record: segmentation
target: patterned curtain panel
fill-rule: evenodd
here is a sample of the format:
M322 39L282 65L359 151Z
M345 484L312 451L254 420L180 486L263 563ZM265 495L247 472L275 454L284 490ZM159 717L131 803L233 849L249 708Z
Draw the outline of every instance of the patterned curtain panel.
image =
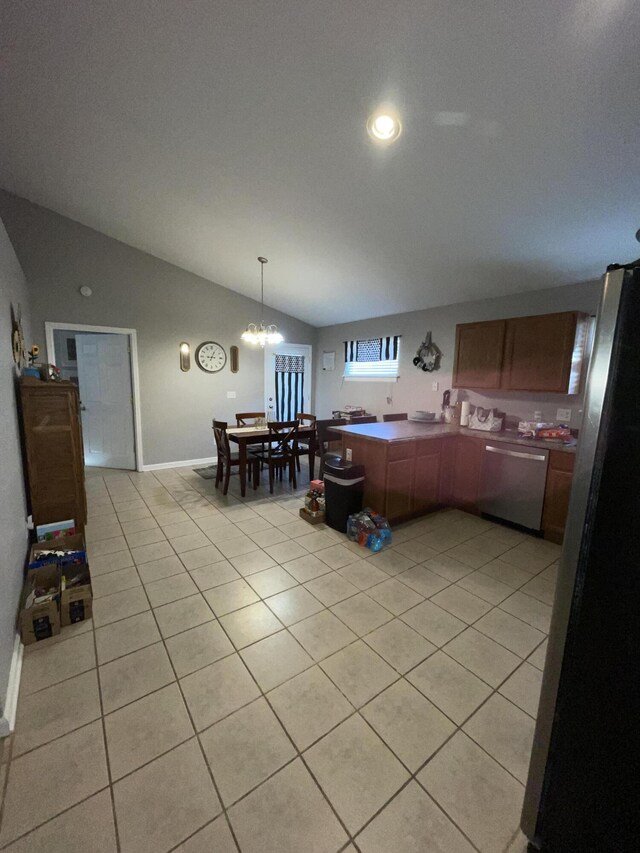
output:
M397 359L400 336L389 336L387 337L361 340L345 341L345 362L349 363L354 362L363 363L384 361Z
M303 412L304 388L304 369L305 357L300 355L275 354L275 369L276 417L278 421L294 420L297 413Z

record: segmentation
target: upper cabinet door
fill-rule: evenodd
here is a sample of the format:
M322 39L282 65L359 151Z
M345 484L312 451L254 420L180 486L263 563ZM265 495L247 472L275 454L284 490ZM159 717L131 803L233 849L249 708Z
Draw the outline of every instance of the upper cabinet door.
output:
M453 379L452 385L456 388L496 389L501 387L501 375L507 322L503 320L463 324L456 327L456 346Z
M507 323L505 354L502 377L502 389L537 392L542 391L569 394L578 392L579 376L584 350L584 340L587 336L582 334L582 316L575 311L509 319Z

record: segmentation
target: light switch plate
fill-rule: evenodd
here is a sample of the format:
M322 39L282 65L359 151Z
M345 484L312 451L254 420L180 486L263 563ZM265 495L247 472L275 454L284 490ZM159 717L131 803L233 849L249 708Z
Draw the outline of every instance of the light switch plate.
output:
M439 389L439 382L437 381L433 381L432 384L432 390L434 391L438 391Z
M558 422L565 423L569 423L571 419L571 409L558 408L556 414Z
M346 448L345 453L346 461L352 461L352 449L350 448Z
M235 399L236 397L236 392L234 391L227 391L227 398L231 399Z

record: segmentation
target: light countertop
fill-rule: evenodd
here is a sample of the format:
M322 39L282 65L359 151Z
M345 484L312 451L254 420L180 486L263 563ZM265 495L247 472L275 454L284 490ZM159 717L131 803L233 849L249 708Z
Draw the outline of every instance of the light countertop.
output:
M407 420L368 424L331 427L331 430L341 434L358 436L372 441L389 442L418 440L433 438L441 438L460 435L483 439L492 442L502 442L536 448L572 453L576 452L577 443L567 444L518 437L517 431L488 432L461 427L453 424L420 422Z

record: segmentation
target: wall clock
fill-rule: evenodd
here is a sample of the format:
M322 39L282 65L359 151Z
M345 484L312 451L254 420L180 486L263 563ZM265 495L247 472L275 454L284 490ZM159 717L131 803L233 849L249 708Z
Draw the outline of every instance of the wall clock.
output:
M211 341L207 341L200 344L197 348L195 354L196 362L201 369L208 373L216 373L223 369L226 363L227 357L226 353L223 347L216 342Z

